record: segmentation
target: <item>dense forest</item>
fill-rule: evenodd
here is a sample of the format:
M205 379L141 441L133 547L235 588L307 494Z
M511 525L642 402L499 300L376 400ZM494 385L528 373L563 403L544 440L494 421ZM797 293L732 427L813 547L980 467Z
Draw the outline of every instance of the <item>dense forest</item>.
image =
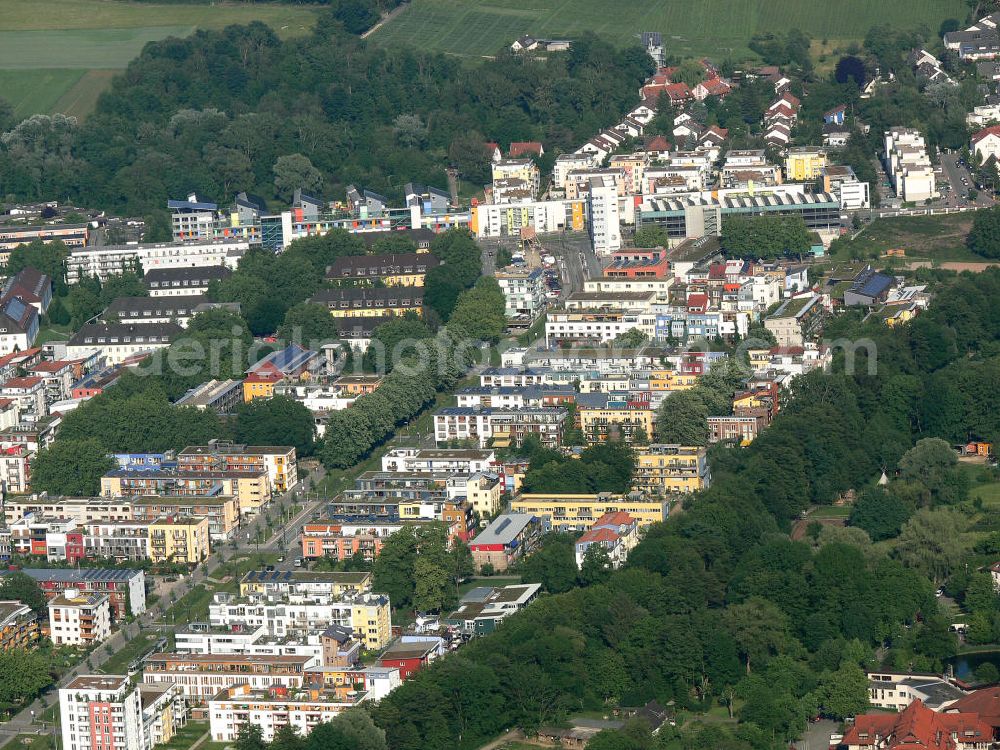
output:
M282 42L269 27L258 23L150 43L99 101L96 112L82 124L60 115L32 117L3 134L0 144L0 194L25 199L57 199L134 216L163 210L168 196L185 196L191 192L225 203L240 189L287 202L295 185L331 198L342 198L344 185L355 183L398 198L409 180L445 186L444 167L455 164L464 178L480 184L489 177L485 141L541 140L553 154L576 145L617 120L638 100L638 89L653 64L640 47L621 50L587 35L574 42L573 51L542 61L506 55L468 67L453 58L406 49L381 49L348 34L334 18L321 17L312 36Z
M635 727L596 740L600 748L770 748L784 746L815 713L838 718L863 710L867 700L863 667L876 665L876 648L887 665L918 670L939 668L956 646L934 598L934 587L947 578L962 581L956 594L972 607L982 600L984 622L997 622L996 597L979 597L983 576L960 572L967 562L973 571L995 548L997 533L983 541L976 528L995 529L997 518L968 501L933 438L1000 437L1000 413L980 407L1000 396L1000 319L995 302L1000 289L1000 270L947 280L930 311L899 330L865 325L851 315L837 321L835 335L870 338L877 347L877 375L869 375L862 355L856 372L847 372L841 355L832 373L813 372L796 380L790 400L770 428L749 447L713 453L714 486L687 503L685 512L650 530L625 567L603 581L544 598L489 637L479 639L404 684L374 708L375 718L394 750L473 747L513 726L533 727L559 722L574 711L599 709L609 704L638 705L654 698L679 710L729 706L739 721L731 726L664 727L656 738ZM864 517L848 528L813 528L800 542L789 539L789 526L810 503L827 504L852 487L862 491L861 510L880 502L896 507L896 526L866 533ZM895 477L886 491L875 486L883 467Z

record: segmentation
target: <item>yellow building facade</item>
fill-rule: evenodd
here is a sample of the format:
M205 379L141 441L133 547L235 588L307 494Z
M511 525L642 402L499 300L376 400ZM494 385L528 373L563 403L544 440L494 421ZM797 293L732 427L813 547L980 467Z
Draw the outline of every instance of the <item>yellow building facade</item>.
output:
M577 409L581 429L587 441L591 443L603 442L613 436L619 437L629 443L633 442L637 437L647 441L653 433L654 412L648 408L625 406L588 407L580 404Z
M543 518L550 524L553 531L586 531L602 515L619 511L627 512L643 526L664 521L668 515L669 503L658 498L638 495L625 496L608 493L594 494L520 494L512 500L511 511L515 513L529 513Z
M208 519L204 517L164 517L149 524L149 550L150 558L154 563L169 562L196 564L207 558L210 553L210 536Z
M710 476L705 447L655 444L638 448L636 452L636 469L633 481L633 488L640 491L661 496L676 494L686 494L708 488L710 481Z
M825 151L821 149L799 148L801 149L792 148L786 158L785 170L787 181L812 181L820 178L822 171L827 166L827 156Z
M365 650L374 651L381 650L387 647L392 639L390 605L388 597L382 596L368 597L374 601L353 605L351 612L351 625L355 635L362 643Z

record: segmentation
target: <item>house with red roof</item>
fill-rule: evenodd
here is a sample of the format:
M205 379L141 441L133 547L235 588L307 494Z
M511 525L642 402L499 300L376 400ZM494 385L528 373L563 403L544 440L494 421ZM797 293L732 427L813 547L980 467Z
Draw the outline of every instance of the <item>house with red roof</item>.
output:
M640 95L643 100L655 102L661 94L665 94L672 105L681 105L690 102L693 98L691 90L688 85L682 82L674 83L658 83L646 83L641 90Z
M995 159L1000 158L1000 125L993 125L979 131L971 137L970 149L979 156L984 163L991 157Z
M694 293L687 296L687 311L690 313L703 313L707 311L709 306L709 298L707 294L703 293Z
M992 727L980 718L979 714L966 712L948 713L935 713L918 698L898 714L867 714L857 716L853 725L846 731L840 744L848 750L987 750L992 741Z
M721 79L717 77L713 77L696 85L692 91L692 96L699 101L703 101L710 96L714 96L722 99L732 91L731 86Z
M979 715L980 720L992 728L992 738L995 742L1000 740L1000 686L993 686L975 691L951 703L944 709L945 713L966 713Z
M20 414L33 413L37 418L45 415L45 409L46 403L43 377L35 375L10 378L0 387L0 397L12 399L17 405Z
M511 142L508 154L508 158L512 159L535 156L540 157L544 155L543 145L539 142Z
M648 154L659 157L668 155L671 147L669 142L663 135L659 135L648 138L645 143L644 149Z
M613 568L619 568L626 561L628 553L638 544L638 520L623 511L603 513L593 524L575 543L575 555L578 568L582 567L587 551L594 544L605 547Z

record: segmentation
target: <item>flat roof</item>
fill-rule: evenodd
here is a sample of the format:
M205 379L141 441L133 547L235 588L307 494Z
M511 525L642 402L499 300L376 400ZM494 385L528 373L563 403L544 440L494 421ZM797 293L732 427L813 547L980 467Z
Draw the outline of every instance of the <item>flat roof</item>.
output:
M128 683L128 678L124 675L82 675L75 678L63 689L68 690L78 689L89 690L105 690L112 691L122 689L126 687Z

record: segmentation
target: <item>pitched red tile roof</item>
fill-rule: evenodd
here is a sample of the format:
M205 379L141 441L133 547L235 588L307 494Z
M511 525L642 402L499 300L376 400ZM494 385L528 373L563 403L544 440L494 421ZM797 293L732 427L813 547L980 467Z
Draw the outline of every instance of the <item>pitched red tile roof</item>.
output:
M973 144L977 143L984 138L990 135L1000 136L1000 125L994 125L983 129L974 134L971 139Z
M849 728L841 741L842 745L875 748L882 750L955 750L957 744L950 735L955 731L963 742L991 742L992 728L975 713L938 714L928 708L918 698L899 714L869 714L857 716L854 725Z
M3 383L1 387L6 389L19 388L31 388L42 382L42 378L38 376L24 376L12 378Z
M618 540L621 536L615 531L608 528L589 529L578 539L578 543L591 542L610 542Z
M687 302L688 309L696 307L701 308L706 308L708 304L708 294L699 293L688 295Z
M646 151L669 151L670 147L670 144L664 136L660 135L649 139L645 145Z
M526 154L533 154L541 156L543 148L541 142L511 142L508 154L509 158L518 158Z
M949 713L953 712L978 714L980 719L992 726L995 730L1000 727L1000 685L974 691L970 694L959 699L947 707L946 712Z

